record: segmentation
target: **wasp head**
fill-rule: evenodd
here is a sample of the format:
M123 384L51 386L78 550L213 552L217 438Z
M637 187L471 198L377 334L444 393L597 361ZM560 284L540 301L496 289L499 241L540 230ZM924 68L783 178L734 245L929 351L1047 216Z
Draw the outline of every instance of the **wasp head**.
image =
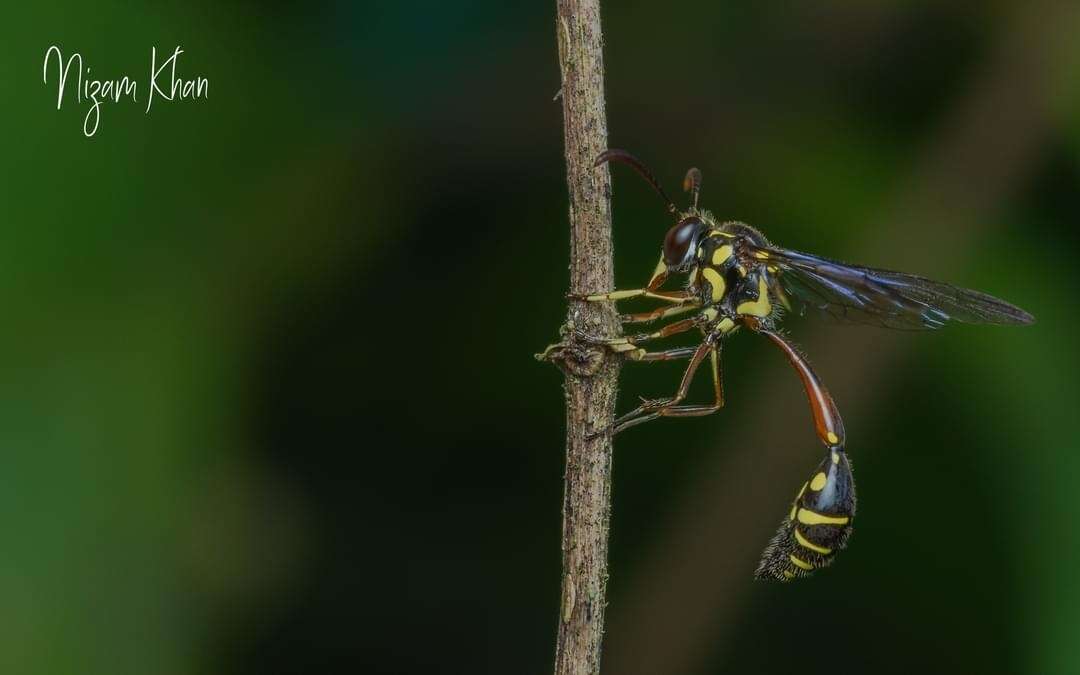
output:
M664 263L671 270L677 272L685 272L689 270L696 258L698 246L706 227L701 218L695 215L688 215L669 229L664 239L663 250Z

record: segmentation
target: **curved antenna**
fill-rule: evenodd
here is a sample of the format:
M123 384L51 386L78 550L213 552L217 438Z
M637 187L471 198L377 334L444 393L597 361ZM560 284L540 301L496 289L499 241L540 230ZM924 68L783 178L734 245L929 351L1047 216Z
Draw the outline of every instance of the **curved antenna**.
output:
M683 182L683 190L692 193L693 207L697 211L699 197L702 185L703 177L701 171L695 167L691 167L687 172Z
M633 168L641 177L645 179L666 203L668 211L673 214L678 214L678 209L662 188L650 170L637 158L624 150L610 149L601 153L594 163L594 168L606 162L618 162L626 164Z

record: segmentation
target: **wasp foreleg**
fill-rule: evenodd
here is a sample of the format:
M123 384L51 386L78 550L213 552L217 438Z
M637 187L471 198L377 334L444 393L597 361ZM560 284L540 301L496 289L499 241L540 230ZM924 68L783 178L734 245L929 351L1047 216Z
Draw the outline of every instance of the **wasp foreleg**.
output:
M685 290L677 291L657 291L646 288L616 291L602 294L586 295L570 293L567 298L591 302L612 301L641 297L651 298L673 303L680 304L694 297L690 292Z
M681 302L691 297L688 293L680 292L664 292L658 290L668 278L668 270L663 257L661 256L645 288L591 295L568 294L568 298L595 302L609 300L613 301L642 296L677 302ZM677 299L673 296L680 295L684 296Z

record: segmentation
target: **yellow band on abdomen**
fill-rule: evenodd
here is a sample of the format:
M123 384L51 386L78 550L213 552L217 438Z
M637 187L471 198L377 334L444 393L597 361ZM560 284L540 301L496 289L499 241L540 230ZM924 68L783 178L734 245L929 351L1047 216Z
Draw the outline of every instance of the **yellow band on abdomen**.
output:
M811 564L799 558L793 554L790 554L789 557L790 561L795 565L800 568L807 571L810 571L814 568Z
M801 523L808 525L819 525L823 524L830 525L844 525L848 523L850 519L846 516L830 516L818 513L804 508L800 508L797 513L797 520Z

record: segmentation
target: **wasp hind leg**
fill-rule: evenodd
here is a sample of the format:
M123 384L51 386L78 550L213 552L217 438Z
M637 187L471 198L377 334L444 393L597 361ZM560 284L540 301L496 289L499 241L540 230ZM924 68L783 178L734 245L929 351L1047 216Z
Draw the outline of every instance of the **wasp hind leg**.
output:
M615 434L628 428L662 417L692 417L709 415L721 409L724 403L720 366L719 343L708 341L697 347L684 350L670 350L683 352L692 350L693 356L674 397L667 399L658 399L644 402L634 410L619 418L611 429L611 433ZM686 398L690 384L699 366L707 355L710 356L712 376L714 385L714 402L710 404L678 405Z

